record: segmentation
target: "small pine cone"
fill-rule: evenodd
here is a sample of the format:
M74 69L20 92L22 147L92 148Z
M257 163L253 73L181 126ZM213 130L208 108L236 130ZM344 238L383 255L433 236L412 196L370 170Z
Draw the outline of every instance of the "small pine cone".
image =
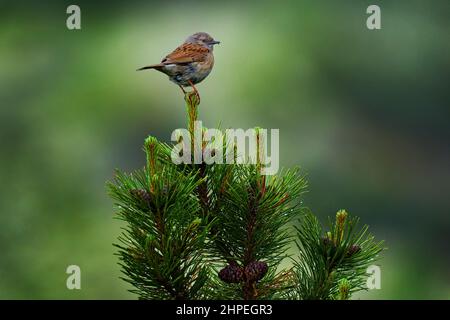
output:
M243 276L244 274L242 268L240 267L235 263L231 263L221 270L219 272L219 278L223 281L227 283L238 283L243 281Z
M142 201L149 203L151 199L151 195L150 194L147 190L141 189L132 189L130 192L134 197Z
M327 247L328 246L332 244L332 240L327 236L325 236L321 238L323 245Z
M357 253L361 250L361 247L357 245L353 244L355 245L350 246L350 247L347 252L347 256L350 257Z
M250 281L258 281L262 279L265 275L267 273L268 269L267 263L260 261L255 261L250 263L245 267L244 272L247 280Z

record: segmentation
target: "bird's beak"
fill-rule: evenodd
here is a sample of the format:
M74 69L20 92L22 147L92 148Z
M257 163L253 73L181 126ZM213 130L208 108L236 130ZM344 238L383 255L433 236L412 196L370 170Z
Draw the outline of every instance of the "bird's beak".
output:
M210 42L211 45L220 44L220 41L219 41L214 40Z

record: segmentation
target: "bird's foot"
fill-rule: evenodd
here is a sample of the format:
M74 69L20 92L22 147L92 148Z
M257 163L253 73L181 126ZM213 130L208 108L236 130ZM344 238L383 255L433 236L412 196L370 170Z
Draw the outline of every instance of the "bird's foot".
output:
M185 95L185 100L192 105L195 106L200 104L200 96L198 92L198 91L194 90L196 91L186 92Z
M188 82L193 90L193 94L194 92L196 96L196 101L195 101L197 105L200 104L200 96L198 91L194 84L191 80L188 80ZM191 98L192 96L192 91L191 93Z

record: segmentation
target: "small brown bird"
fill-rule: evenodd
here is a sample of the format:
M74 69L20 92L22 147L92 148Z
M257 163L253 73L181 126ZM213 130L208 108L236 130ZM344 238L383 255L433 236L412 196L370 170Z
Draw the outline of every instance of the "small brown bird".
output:
M204 32L198 32L188 37L184 43L169 54L158 64L143 67L137 70L155 69L168 75L170 80L180 86L184 94L187 94L183 87L191 86L198 97L200 97L195 85L203 80L208 76L212 69L214 64L213 47L215 44L219 44L221 42L215 40L208 34Z

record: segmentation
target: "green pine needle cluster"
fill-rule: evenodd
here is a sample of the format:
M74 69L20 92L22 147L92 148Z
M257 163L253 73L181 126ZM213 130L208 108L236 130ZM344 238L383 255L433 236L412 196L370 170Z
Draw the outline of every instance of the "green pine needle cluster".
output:
M110 184L111 195L117 201L119 218L127 222L127 227L119 238L118 249L122 268L127 280L135 287L133 291L143 299L198 299L202 297L201 290L208 279L208 269L204 262L204 253L206 249L209 226L204 224L199 216L199 203L193 195L199 183L194 175L185 175L174 168L164 166L150 178L148 171L141 170L129 175L117 172L114 183Z
M297 232L297 245L299 252L299 257L294 259L295 273L295 287L291 294L294 299L337 299L346 300L355 292L364 289L367 278L366 271L369 265L373 264L383 249L383 242L376 242L373 236L368 233L368 226L358 227L359 217L349 217L345 210L339 210L336 215L335 221L330 221L328 231L324 232L317 218L307 210L299 220L298 226L295 227Z
M377 258L382 249L382 244L374 241L373 237L367 233L367 227L357 228L358 218L349 218L345 211L338 212L335 222L330 223L328 232L324 233L316 217L301 207L301 197L308 185L298 169L286 170L275 176L265 176L261 174L261 160L254 164L173 164L170 156L172 148L150 136L145 142L144 148L147 158L145 167L130 174L117 171L114 180L108 183L109 193L115 201L118 218L125 222L125 226L115 245L125 281L129 282L140 299L163 299L184 300L207 299L349 299L353 292L364 289L366 268ZM197 118L199 101L195 95L187 93L185 98L187 105L189 131L193 134L194 122ZM289 256L288 251L297 242L298 256Z

